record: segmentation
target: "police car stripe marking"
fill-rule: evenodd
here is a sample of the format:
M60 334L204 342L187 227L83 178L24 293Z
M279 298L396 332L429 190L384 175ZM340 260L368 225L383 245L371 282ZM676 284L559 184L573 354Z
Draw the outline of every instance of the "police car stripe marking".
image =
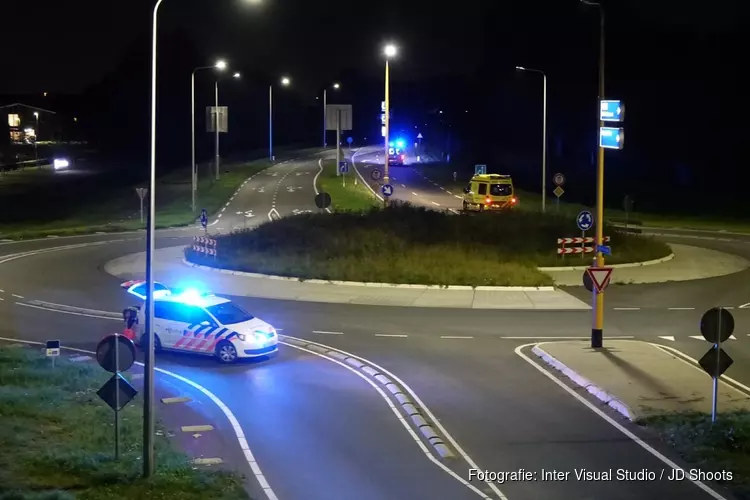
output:
M218 327L211 327L210 329L206 331L202 341L196 345L194 349L200 351L206 344L210 342L210 336L214 331L218 330Z
M230 331L228 330L230 329L224 328L222 330L217 333L213 341L205 349L205 352L209 352L213 351L223 335Z
M232 338L237 336L237 333L235 332L233 332L227 336L225 340L231 340Z

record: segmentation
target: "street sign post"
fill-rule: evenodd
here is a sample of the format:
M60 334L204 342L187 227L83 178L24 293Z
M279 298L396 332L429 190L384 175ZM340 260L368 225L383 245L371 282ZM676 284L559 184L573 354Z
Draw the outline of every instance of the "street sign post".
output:
M126 371L133 365L136 356L134 343L125 336L116 333L105 337L98 343L96 350L96 358L102 368L114 374L97 392L97 395L115 411L114 429L115 433L115 459L119 459L120 432L119 411L133 399L137 392L120 374L121 370Z
M377 181L381 179L382 175L381 171L377 169L373 169L370 176L372 180Z
M564 185L565 181L565 176L561 173L556 173L553 177L553 182L556 186L560 186Z
M345 159L344 161L340 161L338 164L338 170L342 177L342 184L344 188L346 186L345 181L346 175L345 175L348 171L349 170L347 161Z
M389 197L393 195L394 189L392 185L388 184L384 184L381 189L382 194L386 197Z
M420 132L417 137L419 146L421 146L422 138L423 140L423 136Z
M624 146L624 128L604 127L600 127L600 148L615 149L621 150Z
M139 196L140 202L140 220L142 224L144 221L144 199L148 192L148 188L136 188L137 195Z
M724 372L733 364L733 360L721 347L722 343L730 338L734 330L735 324L733 316L728 310L721 307L716 307L709 310L701 317L700 330L704 338L713 345L699 361L699 365L712 377L712 423L717 420L718 381Z
M617 122L624 122L625 110L624 104L618 100L602 100L600 103L600 121Z
M326 192L322 192L315 196L315 203L318 208L322 210L327 208L331 206L332 200L330 194Z
M475 165L475 175L485 175L487 172L487 165L485 164L477 164L479 165Z
M60 340L47 340L46 343L45 353L46 357L50 357L52 362L52 367L55 368L55 358L60 356Z
M556 186L553 192L556 197L556 211L559 212L559 208L560 198L564 193L565 192L563 188L560 185Z
M609 246L602 245L596 247L596 252L600 252L605 255L611 255L611 247Z
M582 233L582 237L585 241L585 232L589 230L593 227L594 223L594 217L590 211L584 210L579 213L576 218L577 226ZM581 258L584 258L584 253L581 253ZM584 246L584 243L581 244Z

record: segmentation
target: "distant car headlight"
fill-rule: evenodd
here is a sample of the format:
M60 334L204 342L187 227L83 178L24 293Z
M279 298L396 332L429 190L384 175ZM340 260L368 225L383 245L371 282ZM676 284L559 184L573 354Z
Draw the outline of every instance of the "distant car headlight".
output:
M53 162L53 166L55 170L57 170L64 169L69 167L69 162L67 159L61 158L55 158Z

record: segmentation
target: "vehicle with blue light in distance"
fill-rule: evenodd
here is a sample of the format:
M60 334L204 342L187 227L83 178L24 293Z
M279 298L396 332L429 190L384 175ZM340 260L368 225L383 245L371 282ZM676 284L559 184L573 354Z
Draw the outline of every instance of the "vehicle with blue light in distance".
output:
M402 139L397 139L399 140L389 142L388 157L388 165L404 165L406 158L406 141Z
M168 350L214 356L222 363L234 363L241 359L254 358L272 355L278 351L278 334L273 326L249 313L227 298L221 297L192 288L172 290L160 283L154 282L154 315L155 351ZM130 281L120 285L131 294L145 301L147 294L146 281ZM147 339L144 331L145 321L145 307L139 307L136 328L136 339L139 346L146 346Z

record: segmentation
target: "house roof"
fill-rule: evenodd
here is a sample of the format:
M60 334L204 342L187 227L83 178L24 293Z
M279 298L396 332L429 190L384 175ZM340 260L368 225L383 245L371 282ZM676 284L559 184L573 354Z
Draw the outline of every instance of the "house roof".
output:
M56 112L42 108L37 107L16 102L11 104L0 106L0 109L13 107L18 106L20 106L39 111L52 114L56 114Z

